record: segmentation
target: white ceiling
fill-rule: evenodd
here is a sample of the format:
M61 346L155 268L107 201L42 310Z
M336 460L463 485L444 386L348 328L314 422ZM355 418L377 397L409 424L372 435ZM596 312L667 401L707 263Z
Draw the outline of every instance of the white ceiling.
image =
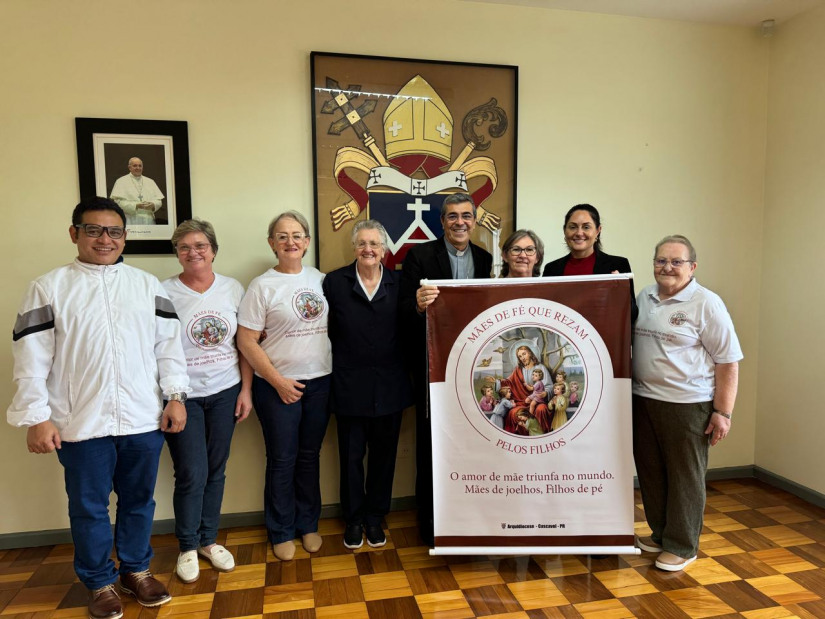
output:
M815 7L822 5L825 0L464 0L471 2L482 2L535 7L652 18L758 27L764 20L773 19L778 24Z

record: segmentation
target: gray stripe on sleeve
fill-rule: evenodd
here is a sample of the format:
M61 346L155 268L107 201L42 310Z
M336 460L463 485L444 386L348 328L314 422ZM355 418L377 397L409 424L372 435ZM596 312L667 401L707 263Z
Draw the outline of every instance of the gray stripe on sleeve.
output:
M177 313L171 300L162 296L156 295L155 298L155 315L161 317L178 319Z
M16 341L28 335L41 331L54 328L54 313L50 304L42 307L31 310L22 314L18 314L13 331L13 341Z

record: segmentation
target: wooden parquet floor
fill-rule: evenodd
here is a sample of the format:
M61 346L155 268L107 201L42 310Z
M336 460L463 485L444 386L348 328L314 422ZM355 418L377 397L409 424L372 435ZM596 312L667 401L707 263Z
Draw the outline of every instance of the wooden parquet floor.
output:
M698 560L681 573L665 573L653 567L654 554L594 559L586 556L430 557L418 538L414 512L393 512L386 520L389 532L387 545L379 550L365 546L354 552L343 548L343 521L330 519L320 523L325 546L312 558L299 547L294 560L283 564L274 557L261 527L222 530L220 539L235 555L238 567L231 573L216 573L201 559L201 578L188 586L173 576L178 549L173 535L153 537L155 556L150 569L167 584L175 599L159 609L145 609L124 597L125 618L174 617L185 619L271 618L372 618L401 619L421 617L451 619L468 617L517 618L591 617L613 619L630 617L669 618L825 618L825 510L755 480L709 482L705 522ZM0 618L69 618L86 616L87 593L73 574L71 545L0 551ZM648 534L637 493L636 533Z

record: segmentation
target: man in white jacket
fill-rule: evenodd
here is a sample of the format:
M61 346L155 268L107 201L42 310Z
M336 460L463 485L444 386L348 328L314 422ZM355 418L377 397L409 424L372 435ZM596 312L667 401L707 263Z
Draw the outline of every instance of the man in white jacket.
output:
M56 453L64 469L72 536L75 547L74 571L90 591L89 616L93 619L116 619L124 613L114 584L120 575L120 590L136 597L143 606L158 606L171 600L168 590L147 571L152 554L150 537L155 505L153 496L163 438L161 432L181 432L186 422L185 401L189 384L180 337L180 324L171 302L156 277L120 262L126 236L124 212L113 200L95 197L76 205L68 232L79 253L74 262L51 271L30 283L13 331L14 377L18 390L6 414L11 425L28 427L27 442L30 453ZM118 495L115 536L113 540L108 510L111 489ZM116 548L120 568L110 559L113 542Z

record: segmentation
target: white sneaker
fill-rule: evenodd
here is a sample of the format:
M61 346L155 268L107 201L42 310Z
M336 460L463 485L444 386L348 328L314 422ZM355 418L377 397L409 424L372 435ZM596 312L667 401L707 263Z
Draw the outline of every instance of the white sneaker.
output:
M185 583L190 583L196 581L199 577L199 566L197 554L195 550L180 552L177 562L176 569L176 573L179 579Z
M696 560L697 556L686 558L680 557L672 553L665 551L659 555L655 562L655 566L660 569L666 571L674 572L682 570Z
M217 570L223 572L229 572L235 569L235 563L233 555L223 546L215 544L208 550L202 547L198 549L197 553L210 561L213 567Z

